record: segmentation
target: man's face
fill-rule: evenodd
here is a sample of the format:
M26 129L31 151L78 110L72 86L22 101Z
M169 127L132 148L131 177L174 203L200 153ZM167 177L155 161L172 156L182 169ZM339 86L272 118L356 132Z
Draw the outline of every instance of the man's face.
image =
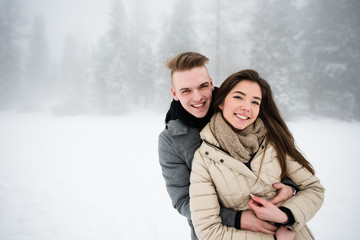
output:
M198 118L202 118L205 117L210 107L211 102L212 98L212 92L214 88L212 81L205 66L197 67L184 71L177 71L173 73L173 86L171 89L173 96L176 101L180 101L181 104L189 113Z

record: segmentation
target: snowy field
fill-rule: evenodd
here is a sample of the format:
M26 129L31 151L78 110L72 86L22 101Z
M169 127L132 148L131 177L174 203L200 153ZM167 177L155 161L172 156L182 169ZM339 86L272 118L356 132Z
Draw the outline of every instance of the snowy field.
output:
M147 113L116 117L91 117L87 116L65 117L53 117L49 114L28 114L0 113L0 240L86 240L153 239L180 240L189 239L189 229L185 219L172 208L170 200L166 192L157 155L157 136L164 126L163 116ZM360 210L355 205L360 202L360 195L358 186L360 182L359 167L360 148L356 140L360 134L360 122L342 122L326 119L303 119L289 124L298 144L315 168L326 190L325 203L309 225L318 240L358 239L358 228L360 224Z

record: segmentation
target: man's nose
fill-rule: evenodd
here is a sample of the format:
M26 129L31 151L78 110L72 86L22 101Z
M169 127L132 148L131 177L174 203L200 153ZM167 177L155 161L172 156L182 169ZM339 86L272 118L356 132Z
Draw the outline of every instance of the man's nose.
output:
M202 96L200 92L196 90L193 92L193 101L198 101L202 100Z

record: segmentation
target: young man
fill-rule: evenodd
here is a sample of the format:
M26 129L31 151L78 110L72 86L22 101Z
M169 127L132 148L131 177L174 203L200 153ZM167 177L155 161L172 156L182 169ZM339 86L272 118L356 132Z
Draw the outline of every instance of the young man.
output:
M167 62L167 66L171 71L171 76L172 86L171 91L174 99L166 116L166 127L159 136L158 148L159 154L159 161L162 168L162 173L165 180L168 193L172 201L173 206L181 214L186 217L191 228L191 239L197 239L191 220L191 216L189 204L189 191L191 167L194 153L201 145L200 132L204 126L208 123L212 115L211 104L214 95L216 91L211 78L205 65L209 59L201 54L193 52L186 52L178 55ZM276 227L267 222L258 219L252 211L237 212L230 209L220 208L220 214L223 224L229 227L233 227L244 230L256 231L271 234L275 233ZM292 196L293 192L292 188L281 183L277 183L273 185L280 192L271 202L275 204L280 204ZM297 189L296 186L289 184Z

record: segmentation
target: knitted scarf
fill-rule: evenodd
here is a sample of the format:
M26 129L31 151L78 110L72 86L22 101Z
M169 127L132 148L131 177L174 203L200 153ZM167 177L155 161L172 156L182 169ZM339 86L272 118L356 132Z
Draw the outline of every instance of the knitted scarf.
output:
M244 163L248 162L253 156L257 151L261 142L264 138L266 134L266 129L263 122L260 118L257 118L254 123L242 130L234 130L224 119L221 112L214 114L210 121L210 129L215 137L219 143L221 148L230 153L230 155Z

